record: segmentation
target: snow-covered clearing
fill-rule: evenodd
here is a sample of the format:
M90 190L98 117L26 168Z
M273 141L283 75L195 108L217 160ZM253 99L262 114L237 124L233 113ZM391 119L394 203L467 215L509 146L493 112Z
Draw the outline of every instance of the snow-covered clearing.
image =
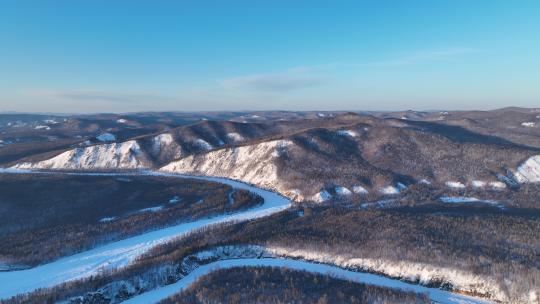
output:
M104 133L96 137L96 139L103 142L114 141L116 140L116 136L110 133Z
M214 224L247 220L261 217L281 211L290 207L291 203L288 199L276 193L258 188L244 183L224 178L168 174L148 171L144 171L133 175L148 175L198 179L226 184L236 189L243 189L259 195L264 199L263 204L248 210L235 213L205 218L192 222L183 223L178 225L153 231L119 241L114 242L49 263L25 270L8 272L0 272L0 299L32 291L36 289L50 287L63 282L95 275L105 270L120 268L126 266L135 259L156 245L162 244L175 238ZM114 176L124 176L127 174L115 173L63 173L75 175ZM0 171L6 173L40 173L38 170L37 172L9 169ZM45 175L49 172L40 172Z
M353 192L359 194L367 194L369 193L368 190L363 187L359 185L355 185L354 187L353 185Z
M397 187L391 186L387 186L379 189L379 192L385 195L396 195L400 193L400 189Z
M445 184L447 187L455 189L464 189L466 187L463 183L456 181L447 181Z
M228 269L238 267L256 267L260 266L271 267L286 267L294 270L307 271L313 273L324 274L341 279L378 286L394 288L422 293L427 293L432 300L438 303L458 303L462 304L483 303L490 303L490 302L434 288L430 288L418 285L408 283L378 275L347 270L334 266L298 260L274 258L263 258L259 259L249 258L241 258L237 259L223 260L200 266L191 272L185 277L177 282L142 294L134 297L124 302L133 304L138 303L155 303L161 300L177 293L193 284L197 279L218 269Z
M321 191L315 194L312 198L312 200L318 203L321 203L326 201L332 198L332 196L329 192L325 190L321 190Z
M338 186L334 188L337 195L342 197L344 196L348 196L352 194L352 192L347 188L342 186Z

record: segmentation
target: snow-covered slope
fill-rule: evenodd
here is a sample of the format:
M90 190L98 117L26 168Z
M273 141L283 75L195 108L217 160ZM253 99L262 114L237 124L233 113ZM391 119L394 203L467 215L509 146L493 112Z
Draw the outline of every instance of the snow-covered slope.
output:
M514 175L517 181L521 183L531 182L532 183L540 182L540 155L536 155L531 157L518 167Z
M506 293L508 288L520 288L515 286L501 286L492 278L488 278L476 275L468 271L421 263L416 263L408 261L391 261L380 259L353 257L355 256L345 256L330 254L323 252L315 252L311 250L293 249L276 246L269 246L266 251L277 256L299 259L321 263L330 264L345 268L351 268L370 272L381 273L394 278L401 278L427 285L437 281L448 282L457 290L480 294L499 301L508 302L508 298ZM523 300L527 300L530 295L539 293L539 290L533 290L523 293Z
M120 143L111 143L73 149L62 153L50 159L45 160L32 163L26 162L15 165L14 168L23 169L127 169L146 168L150 166L150 163L137 142L132 140Z
M286 194L292 191L286 188L278 177L275 161L281 155L286 152L287 147L295 143L287 140L275 140L246 146L226 148L212 151L204 154L192 155L173 162L161 168L160 171L177 173L216 176L231 178L254 184L262 187L276 190L281 193Z

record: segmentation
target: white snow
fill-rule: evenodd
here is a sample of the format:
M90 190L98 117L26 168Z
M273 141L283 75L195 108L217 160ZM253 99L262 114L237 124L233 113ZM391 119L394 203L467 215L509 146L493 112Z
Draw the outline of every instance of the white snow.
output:
M386 195L396 195L400 193L400 189L397 187L391 186L387 186L379 189L379 192Z
M347 196L349 196L353 193L347 188L342 186L338 186L334 188L337 195L342 197Z
M178 197L180 196L173 196L168 202L171 204L175 204L181 201L182 200Z
M293 145L293 142L286 140L274 140L251 145L236 147L228 147L211 151L207 153L188 156L173 162L161 168L159 171L189 174L224 177L239 180L265 188L277 191L281 193L285 193L290 190L290 186L282 183L277 174L277 167L274 162L278 151L284 151L286 147Z
M506 184L502 182L498 181L489 181L489 182L477 180L473 180L471 183L472 187L476 189L482 189L488 187L493 190L503 190L507 188Z
M116 138L113 134L109 133L103 133L96 137L96 139L103 142L114 141L116 140Z
M155 207L151 207L140 209L139 212L156 212L161 210L165 207L161 206L153 206Z
M286 248L275 246L269 246L266 251L276 256L312 261L317 263L332 264L344 268L351 268L363 271L370 272L382 273L388 276L398 278L404 278L411 281L417 281L423 284L429 284L433 279L440 280L451 283L456 289L464 291L474 291L486 294L490 294L497 299L506 299L506 295L499 285L494 279L482 277L462 270L437 266L404 260L398 261L358 257L350 255L344 255L334 254L311 250L295 249ZM488 301L457 294L453 294L449 292L434 288L429 288L418 285L410 284L419 291L429 291L430 298L441 303L491 303ZM444 293L450 298L434 298L431 291ZM407 284L401 281L397 280L396 281ZM374 282L369 280L370 284Z
M444 203L454 203L458 204L475 203L483 203L488 204L494 206L502 207L504 206L500 203L496 201L492 200L483 200L473 197L459 197L443 196L438 199Z
M329 200L333 197L332 196L329 192L325 190L321 190L321 191L315 194L312 198L313 201L319 203L321 203Z
M121 143L117 143L103 144L69 150L49 159L32 163L28 162L16 164L13 168L26 169L124 169L147 168L150 164L145 155L141 152L140 147L136 141L132 140Z
M456 181L447 181L445 184L447 187L457 189L461 189L465 188L465 185L463 183Z
M358 136L358 133L354 131L350 130L341 130L337 131L337 134L341 136L345 136L354 137Z
M517 168L517 172L513 172L518 183L526 183L528 182L533 183L540 182L540 155L535 155L528 159Z
M58 122L53 119L46 119L42 122L44 122L48 124L59 124L59 122Z
M244 189L260 195L264 200L263 204L248 210L206 218L184 223L174 226L149 232L133 237L103 245L96 248L29 269L9 272L0 272L0 300L19 294L29 292L38 288L50 287L60 283L98 274L102 271L115 269L126 266L139 256L155 246L197 230L214 224L235 221L240 221L257 218L272 214L289 208L291 204L289 200L279 194L261 189L241 182L215 177L201 177L169 174L147 171L136 175L151 175L199 179L227 184L236 189ZM71 173L75 175L124 176L127 174L101 173ZM43 172L32 172L39 174L48 174Z
M506 184L502 182L498 181L493 181L488 183L488 185L494 190L503 190L507 188Z
M464 295L456 294L436 288L430 288L385 277L380 275L351 270L343 268L356 268L357 264L342 263L338 266L322 264L336 262L327 260L328 255L311 251L307 258L313 262L288 258L306 258L302 251L294 251L284 248L276 247L268 248L251 245L242 246L222 246L199 252L184 258L180 264L181 269L188 274L175 283L158 287L145 293L137 295L124 303L153 303L180 292L192 284L201 277L220 268L225 269L240 267L285 267L291 269L327 275L341 279L372 285L399 289L427 294L431 300L437 303L490 303L488 301ZM347 261L356 263L358 259L351 259ZM343 262L340 256L339 262ZM122 284L123 280L117 283Z
M174 141L173 136L169 133L164 133L153 137L152 140L152 152L154 155L158 155L163 147L165 147L169 145Z
M427 185L431 185L431 182L429 180L425 179L421 179L419 182L419 183Z
M114 220L118 217L112 216L114 217L105 217L99 220L101 222L109 222Z
M209 143L206 141L202 139L198 139L195 141L195 145L201 149L204 150L212 150L213 148L213 146Z
M127 123L127 120L122 118L121 119L117 119L116 122L120 124L124 124Z
M469 203L476 202L480 201L480 200L474 197L456 197L442 196L444 197L440 197L439 200L445 203Z
M473 180L471 183L472 187L476 189L484 188L485 187L487 183L485 181L477 180Z
M363 187L359 185L355 185L354 187L353 185L353 192L359 194L367 194L368 192L368 190Z
M522 121L521 126L526 127L533 127L535 126L535 122L523 122Z
M455 303L466 304L489 303L489 301L482 300L464 295L454 294L450 292L434 288L430 288L407 283L397 280L388 278L378 275L347 270L334 266L298 260L273 258L241 258L237 259L222 260L203 265L190 272L186 277L177 282L142 294L129 299L123 303L129 304L148 303L156 303L163 299L178 293L184 289L192 285L197 279L218 269L227 269L239 267L284 267L289 269L321 274L345 280L372 285L399 289L421 293L427 293L430 299L438 303L445 304Z
M50 130L50 127L45 125L39 125L34 128L37 130L43 130L41 129L46 130Z
M226 135L228 139L234 142L240 142L245 140L243 136L238 133L232 132L234 133L229 133Z

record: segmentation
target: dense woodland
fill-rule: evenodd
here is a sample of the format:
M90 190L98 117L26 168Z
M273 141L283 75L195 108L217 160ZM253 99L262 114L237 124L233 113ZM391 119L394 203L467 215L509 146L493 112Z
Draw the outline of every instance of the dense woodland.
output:
M324 304L337 303L375 304L376 303L394 304L409 303L430 303L426 295L399 290L379 287L333 278L328 275L316 274L282 268L259 267L251 268L220 269L200 278L187 289L176 295L160 302L160 304L185 303L201 304L220 303L259 303L278 304L293 303L297 304L308 303Z
M155 273L151 269L157 269L162 265L174 265L190 254L212 247L231 244L256 244L277 246L352 257L376 258L391 261L421 262L430 265L464 270L486 277L492 277L502 285L506 285L509 298L521 296L522 292L540 284L540 266L538 262L538 247L540 243L540 216L536 211L513 209L502 210L498 208L428 205L424 206L377 210L352 209L338 206L300 209L287 211L265 218L248 222L209 228L156 248L126 269L77 282L71 282L51 290L39 291L16 300L26 299L31 302L40 298L63 299L95 290L110 282L144 276L149 280L170 283L178 279L177 275ZM448 289L452 286L441 286Z
M91 248L100 244L120 239L146 231L215 214L222 214L251 207L262 202L261 198L244 190L234 190L227 185L202 181L173 178L125 176L121 177L28 175L3 175L0 185L0 261L16 264L35 265ZM147 209L157 207L162 209Z

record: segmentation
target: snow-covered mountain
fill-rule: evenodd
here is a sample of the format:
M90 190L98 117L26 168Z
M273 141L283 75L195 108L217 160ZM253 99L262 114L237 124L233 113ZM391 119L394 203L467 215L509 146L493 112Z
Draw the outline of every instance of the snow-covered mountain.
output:
M382 119L348 114L338 118L289 122L257 123L221 122L208 121L159 133L135 138L122 142L105 143L70 149L52 157L17 163L14 168L31 169L124 170L158 168L163 171L225 177L240 180L273 190L299 201L307 200L322 202L332 199L348 199L367 194L389 196L397 195L408 186L418 183L450 188L449 184L459 184L461 189L473 188L479 190L478 184L491 185L508 183L497 188L503 190L516 184L540 181L540 157L535 149L512 144L503 140L495 141L482 135L434 123L419 124L402 120ZM366 191L350 191L356 188ZM347 195L340 189L347 189Z

